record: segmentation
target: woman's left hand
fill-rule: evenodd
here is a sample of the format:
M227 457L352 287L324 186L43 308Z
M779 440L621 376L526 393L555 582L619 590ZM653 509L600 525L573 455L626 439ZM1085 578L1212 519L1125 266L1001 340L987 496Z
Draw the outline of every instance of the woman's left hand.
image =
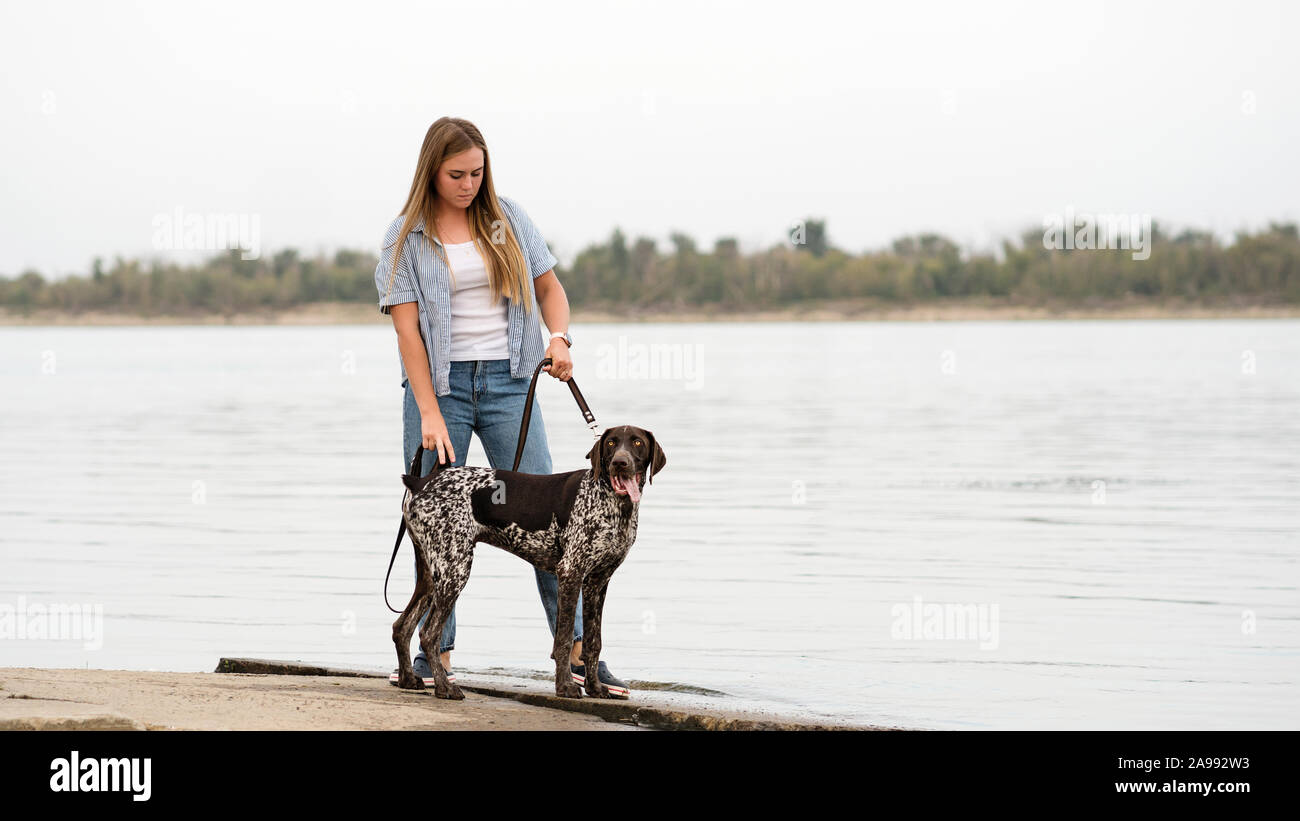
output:
M552 364L544 366L543 370L561 381L568 381L573 371L573 362L569 351L569 347L563 339L555 338L548 347L546 357L552 358Z

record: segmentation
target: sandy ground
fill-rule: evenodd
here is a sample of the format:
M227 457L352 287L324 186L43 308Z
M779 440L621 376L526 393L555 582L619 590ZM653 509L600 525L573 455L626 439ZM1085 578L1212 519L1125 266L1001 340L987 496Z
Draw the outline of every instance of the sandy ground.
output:
M148 672L74 669L0 668L0 729L299 730L323 729L390 730L619 730L635 728L589 715L524 704L510 699L467 693L464 701L437 700L430 693L402 691L380 678L285 675Z
M1300 305L1231 305L1205 306L1173 304L1165 305L1127 302L1088 307L1072 306L1041 307L988 304L971 301L908 306L889 306L849 300L838 302L810 303L800 307L766 311L717 312L694 309L666 312L642 311L620 314L575 308L571 317L575 327L588 323L759 321L926 321L969 320L1283 318L1300 317ZM88 312L75 315L41 309L25 316L0 307L0 325L271 325L388 324L392 321L369 303L314 303L278 312L166 317L149 317L103 312Z

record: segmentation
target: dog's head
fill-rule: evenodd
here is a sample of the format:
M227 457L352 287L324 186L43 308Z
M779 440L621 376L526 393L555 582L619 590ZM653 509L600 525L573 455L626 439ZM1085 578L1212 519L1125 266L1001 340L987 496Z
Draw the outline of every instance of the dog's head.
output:
M616 494L629 496L634 503L639 501L642 488L648 483L652 483L652 477L666 465L666 457L652 432L633 426L607 428L586 456L591 461L593 478L610 486Z

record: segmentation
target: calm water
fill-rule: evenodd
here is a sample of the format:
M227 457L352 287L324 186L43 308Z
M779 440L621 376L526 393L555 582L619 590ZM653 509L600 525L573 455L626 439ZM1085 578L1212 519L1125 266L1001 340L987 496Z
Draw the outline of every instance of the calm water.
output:
M635 424L655 431L669 462L643 497L639 541L614 579L606 609L604 657L621 678L686 683L725 692L737 703L866 722L942 728L1300 728L1300 321L1252 321L581 325L574 374L602 425ZM401 502L399 365L391 326L318 327L0 328L0 606L82 604L103 607L102 648L74 640L0 639L0 665L209 670L225 654L392 668L391 619L379 595ZM547 672L550 640L530 569L517 558L483 545L459 609L458 669ZM557 472L581 467L591 439L566 388L545 375L538 390ZM395 571L394 601L403 604L412 584L408 543ZM488 464L476 440L468 463Z

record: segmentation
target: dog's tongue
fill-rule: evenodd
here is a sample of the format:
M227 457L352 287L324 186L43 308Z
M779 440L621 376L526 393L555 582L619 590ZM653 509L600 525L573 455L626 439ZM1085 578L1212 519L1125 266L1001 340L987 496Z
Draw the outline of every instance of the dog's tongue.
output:
M640 489L635 476L626 480L616 476L611 478L616 489L625 491L634 503L639 502L640 496Z

